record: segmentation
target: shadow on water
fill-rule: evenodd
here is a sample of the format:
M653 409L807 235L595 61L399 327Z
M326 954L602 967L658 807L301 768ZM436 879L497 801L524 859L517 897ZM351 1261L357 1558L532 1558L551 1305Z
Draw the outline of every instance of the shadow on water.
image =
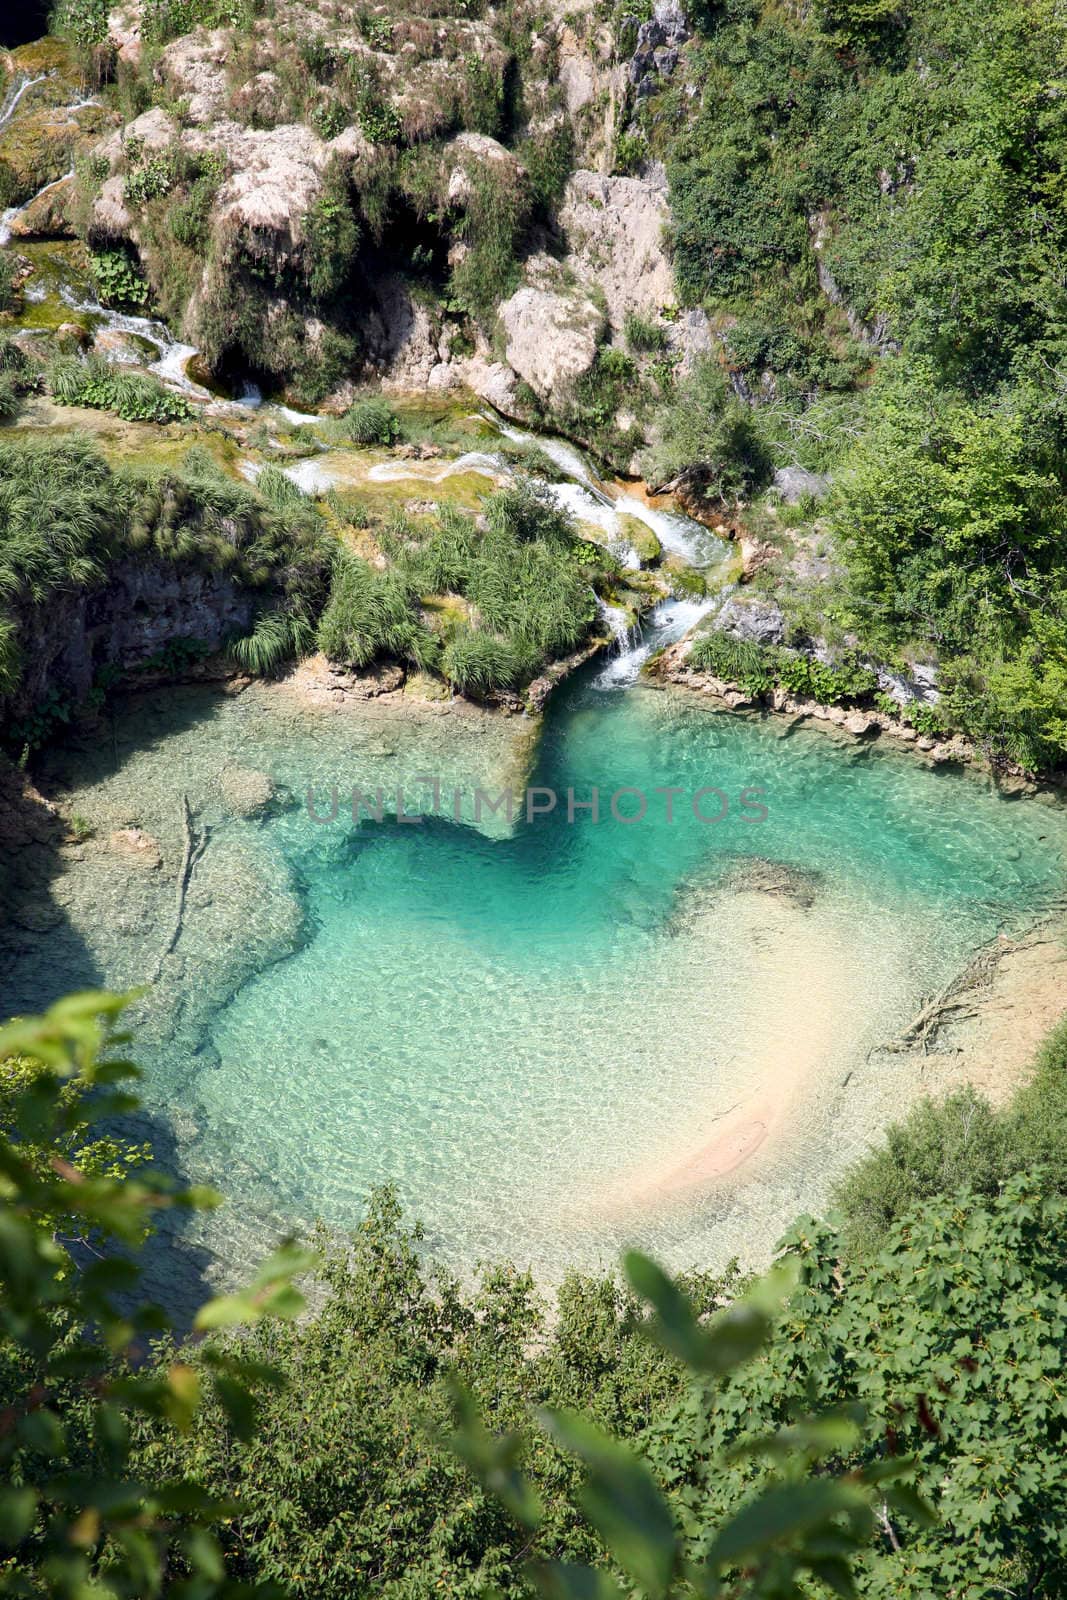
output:
M211 717L219 691L201 685L161 691L158 713L153 707L149 692L137 697L148 705L138 707L142 736L134 741L118 730L130 727L129 718L104 716L97 725L79 727L35 756L27 782L0 756L0 1018L41 1012L67 992L105 987L108 981L94 955L64 909L57 887L70 862L64 861L65 823L48 802L66 787L73 769L100 777L113 773L134 751L148 748ZM160 1215L155 1231L140 1254L145 1294L165 1306L181 1332L187 1332L197 1307L214 1292L207 1279L213 1256L188 1237L195 1218L189 1213L178 1210ZM109 1130L135 1142L149 1144L158 1167L179 1186L189 1182L174 1129L166 1117L144 1107ZM138 1060L136 1037L130 1052Z

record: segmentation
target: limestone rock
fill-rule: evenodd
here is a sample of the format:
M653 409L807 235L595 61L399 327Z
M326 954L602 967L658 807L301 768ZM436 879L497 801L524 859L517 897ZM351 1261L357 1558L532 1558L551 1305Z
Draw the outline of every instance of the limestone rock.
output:
M860 711L854 711L845 716L842 726L851 734L857 737L864 737L877 730L877 725L873 719Z
M716 631L728 634L738 639L765 645L777 645L783 642L785 629L783 612L773 601L754 596L733 596L725 602L714 620L713 627Z
M824 498L829 488L830 481L827 476L815 473L797 466L790 466L776 470L773 480L773 487L786 504L794 505L807 496L817 499Z
M509 366L499 362L489 364L471 361L468 368L468 382L474 393L505 415L514 415L519 407L516 375Z
M534 281L528 282L501 305L499 314L506 341L507 362L545 403L559 404L594 361L604 328L604 317L582 286L567 281L558 264L542 256L527 267Z
M444 159L452 164L447 189L447 199L450 205L465 206L472 196L478 170L492 166L511 183L518 184L525 178L525 170L513 154L496 140L486 135L472 132L462 132L449 141L443 149Z
M220 785L223 802L227 810L234 816L246 818L260 815L270 807L276 796L275 785L269 775L254 769L231 767L223 770L220 780Z
M143 51L142 33L143 7L139 0L134 0L131 4L116 7L109 14L107 20L107 38L110 45L114 48L119 59L131 66L136 67L140 61Z
M65 178L43 188L10 222L10 237L24 239L73 237L73 231L68 216L68 208L74 193L74 178Z
M176 98L186 99L188 104L188 120L194 124L202 124L210 121L221 112L227 93L226 61L231 47L228 29L197 30L176 40L163 51L157 70L159 76Z
M162 863L162 855L157 841L149 834L138 827L128 827L117 830L111 834L109 841L110 848L139 866L149 870L158 869Z
M587 171L574 172L567 184L558 217L570 250L567 262L583 277L596 283L604 294L609 322L614 331L621 332L628 313L635 312L649 319L676 299L672 268L664 246L664 232L669 216L666 176L658 167L649 178L607 176Z
M329 660L321 653L304 660L295 668L286 681L290 689L309 704L329 708L341 709L347 703L375 698L402 688L405 677L404 669L395 663L381 663L364 673L355 672Z
M929 664L913 665L909 673L895 673L886 668L879 668L877 673L879 689L901 705L920 703L937 704L941 697L936 687L938 676L937 668Z
M112 239L131 236L132 218L125 202L125 188L123 176L114 175L106 179L93 203L91 217L91 228L94 236Z
M774 546L749 534L742 534L738 542L742 565L742 576L744 580L750 579L778 555Z

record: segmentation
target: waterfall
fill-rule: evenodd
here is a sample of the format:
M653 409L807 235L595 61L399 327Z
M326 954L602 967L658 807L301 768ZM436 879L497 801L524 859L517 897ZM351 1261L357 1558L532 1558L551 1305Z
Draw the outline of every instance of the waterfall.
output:
M73 167L68 172L44 185L28 200L22 204L8 208L0 215L0 248L7 246L10 241L12 226L17 217L27 210L44 194L73 178L75 174Z
M655 606L638 630L630 630L626 647L608 661L594 680L594 688L603 691L627 689L637 681L642 667L653 652L679 640L704 616L721 604L721 595L700 600L666 599Z
M515 427L490 412L478 413L505 438L538 449L558 466L569 481L544 485L556 501L578 519L603 529L609 536L609 548L624 567L639 569L640 559L624 535L621 517L631 517L654 531L663 549L697 567L713 566L723 553L723 542L696 521L680 513L655 509L638 497L613 488L594 476L576 449L564 441L537 435Z
M610 630L615 641L616 654L621 655L630 649L634 643L636 631L631 621L629 613L622 608L610 605L598 595L596 599L598 613Z
M43 73L32 79L23 78L13 85L6 99L0 107L0 129L4 128L11 120L23 95L31 88L50 77L51 73Z

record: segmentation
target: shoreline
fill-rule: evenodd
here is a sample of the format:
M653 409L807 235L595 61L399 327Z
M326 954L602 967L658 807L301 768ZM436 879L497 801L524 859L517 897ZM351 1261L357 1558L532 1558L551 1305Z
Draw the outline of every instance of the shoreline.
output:
M766 700L749 694L739 685L687 664L692 634L663 650L648 663L641 676L654 688L674 687L719 703L711 708L744 716L764 716L781 722L781 737L787 737L794 727L805 726L833 734L850 746L881 746L883 739L890 740L894 751L920 759L927 768L952 768L988 780L1004 797L1031 797L1058 804L1067 802L1067 777L996 768L961 733L937 739L920 735L907 724L875 708L828 706L814 700L796 699L777 687Z
M868 1059L905 1059L909 1080L914 1080L916 1066L923 1085L919 1094L903 1093L899 1116L882 1122L865 1149L874 1149L888 1127L926 1097L937 1099L969 1085L999 1110L1028 1082L1037 1050L1053 1029L1067 1018L1067 924L1062 911L1046 917L1014 939L1002 934L989 947L982 947L944 992L966 997L946 1012L933 1031L933 1046L917 1036L907 1045L888 1040L868 1051ZM601 1201L609 1215L648 1213L661 1208L691 1206L716 1195L728 1196L761 1179L769 1167L789 1162L795 1115L805 1101L813 1103L823 1085L818 1070L833 1050L840 1050L840 1010L832 1007L824 1037L803 1026L804 1049L797 1074L796 1033L781 1042L755 1093L709 1119L710 1136L684 1154L648 1166L615 1183ZM813 973L798 970L793 992L774 996L796 1024L809 1008ZM840 1096L867 1090L851 1069L839 1085Z

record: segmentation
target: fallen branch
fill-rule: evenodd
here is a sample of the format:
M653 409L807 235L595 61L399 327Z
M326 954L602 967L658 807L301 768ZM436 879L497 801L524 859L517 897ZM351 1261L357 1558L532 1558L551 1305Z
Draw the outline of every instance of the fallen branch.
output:
M1048 931L1051 923L1059 919L1047 917L1016 940L1000 934L979 949L963 972L956 975L939 994L928 1001L898 1037L880 1048L888 1052L903 1053L919 1048L925 1056L941 1027L950 1021L961 1021L976 1015L973 998L975 990L989 986L1001 961L1008 955L1054 942ZM1062 913L1062 901L1054 904L1057 912Z
M183 927L186 896L189 882L194 867L202 855L207 843L207 829L199 836L194 832L187 794L182 794L182 816L185 841L182 862L176 889L175 919L169 939L161 952L150 981L155 982L160 976L165 959L175 949Z

